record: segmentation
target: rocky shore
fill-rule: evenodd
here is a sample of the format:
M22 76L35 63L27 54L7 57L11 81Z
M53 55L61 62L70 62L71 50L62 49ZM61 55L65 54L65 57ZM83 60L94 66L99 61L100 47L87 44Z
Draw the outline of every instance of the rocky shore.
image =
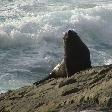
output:
M24 87L17 90L9 91L6 93L0 95L0 112L81 112L112 112L112 65L106 65L108 66L95 67L76 73L72 76L68 78L49 79L39 85L35 86L35 85Z

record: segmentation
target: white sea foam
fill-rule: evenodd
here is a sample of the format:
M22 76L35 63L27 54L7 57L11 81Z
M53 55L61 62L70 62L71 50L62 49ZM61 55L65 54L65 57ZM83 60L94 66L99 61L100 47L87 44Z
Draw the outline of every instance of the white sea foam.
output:
M112 30L112 21L111 23L112 15L112 5L111 1L94 0L91 4L89 0L82 0L78 1L74 0L67 1L69 0L16 0L14 1L0 1L2 4L0 8L0 72L0 91L5 90L16 88L33 82L40 79L50 72L53 67L63 58L63 45L62 38L65 32L70 29L74 29L78 33L81 38L87 45L90 48L92 64L95 65L112 64L112 50L111 52L112 44L112 36L111 38L112 33L111 28Z

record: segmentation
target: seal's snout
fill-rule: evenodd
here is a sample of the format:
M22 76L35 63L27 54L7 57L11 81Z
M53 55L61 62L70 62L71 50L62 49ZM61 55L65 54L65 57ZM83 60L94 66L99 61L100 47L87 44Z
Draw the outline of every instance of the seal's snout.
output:
M74 38L78 37L77 33L73 30L68 30L70 31L66 32L63 38L65 41L69 39L69 38L76 37ZM71 40L71 39L70 38L70 40Z
M68 35L71 35L73 32L73 30L69 30L68 33Z
M68 31L68 36L70 37L77 36L77 33L75 31L71 30Z

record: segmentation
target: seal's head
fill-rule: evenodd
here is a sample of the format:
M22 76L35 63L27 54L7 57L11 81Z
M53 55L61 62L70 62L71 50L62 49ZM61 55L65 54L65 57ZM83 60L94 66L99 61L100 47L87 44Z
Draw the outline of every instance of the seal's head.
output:
M64 44L66 48L68 45L69 49L71 47L69 46L74 47L72 44L78 45L77 44L79 40L80 42L80 38L74 30L68 30L70 31L66 32L63 38Z
M63 38L64 42L70 42L74 40L75 39L76 41L76 38L80 38L79 37L75 31L71 30L67 31L69 32L66 32Z
M69 30L68 33L68 37L78 36L77 35L77 33L75 31L71 30Z

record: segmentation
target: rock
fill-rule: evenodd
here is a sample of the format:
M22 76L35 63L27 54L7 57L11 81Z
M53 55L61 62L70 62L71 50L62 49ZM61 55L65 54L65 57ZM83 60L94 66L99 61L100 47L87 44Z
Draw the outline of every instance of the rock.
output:
M82 111L79 112L103 112L103 111L91 110L84 110Z
M57 79L50 80L37 86L34 85L25 87L15 90L10 91L6 93L0 95L0 111L3 112L81 112L79 111L86 112L91 112L89 111L98 112L112 112L112 65L108 65L108 66L95 67L76 73L71 77L67 78L65 77Z
M72 84L76 82L76 79L70 78L68 79L66 79L59 84L59 87L62 87L67 85Z

